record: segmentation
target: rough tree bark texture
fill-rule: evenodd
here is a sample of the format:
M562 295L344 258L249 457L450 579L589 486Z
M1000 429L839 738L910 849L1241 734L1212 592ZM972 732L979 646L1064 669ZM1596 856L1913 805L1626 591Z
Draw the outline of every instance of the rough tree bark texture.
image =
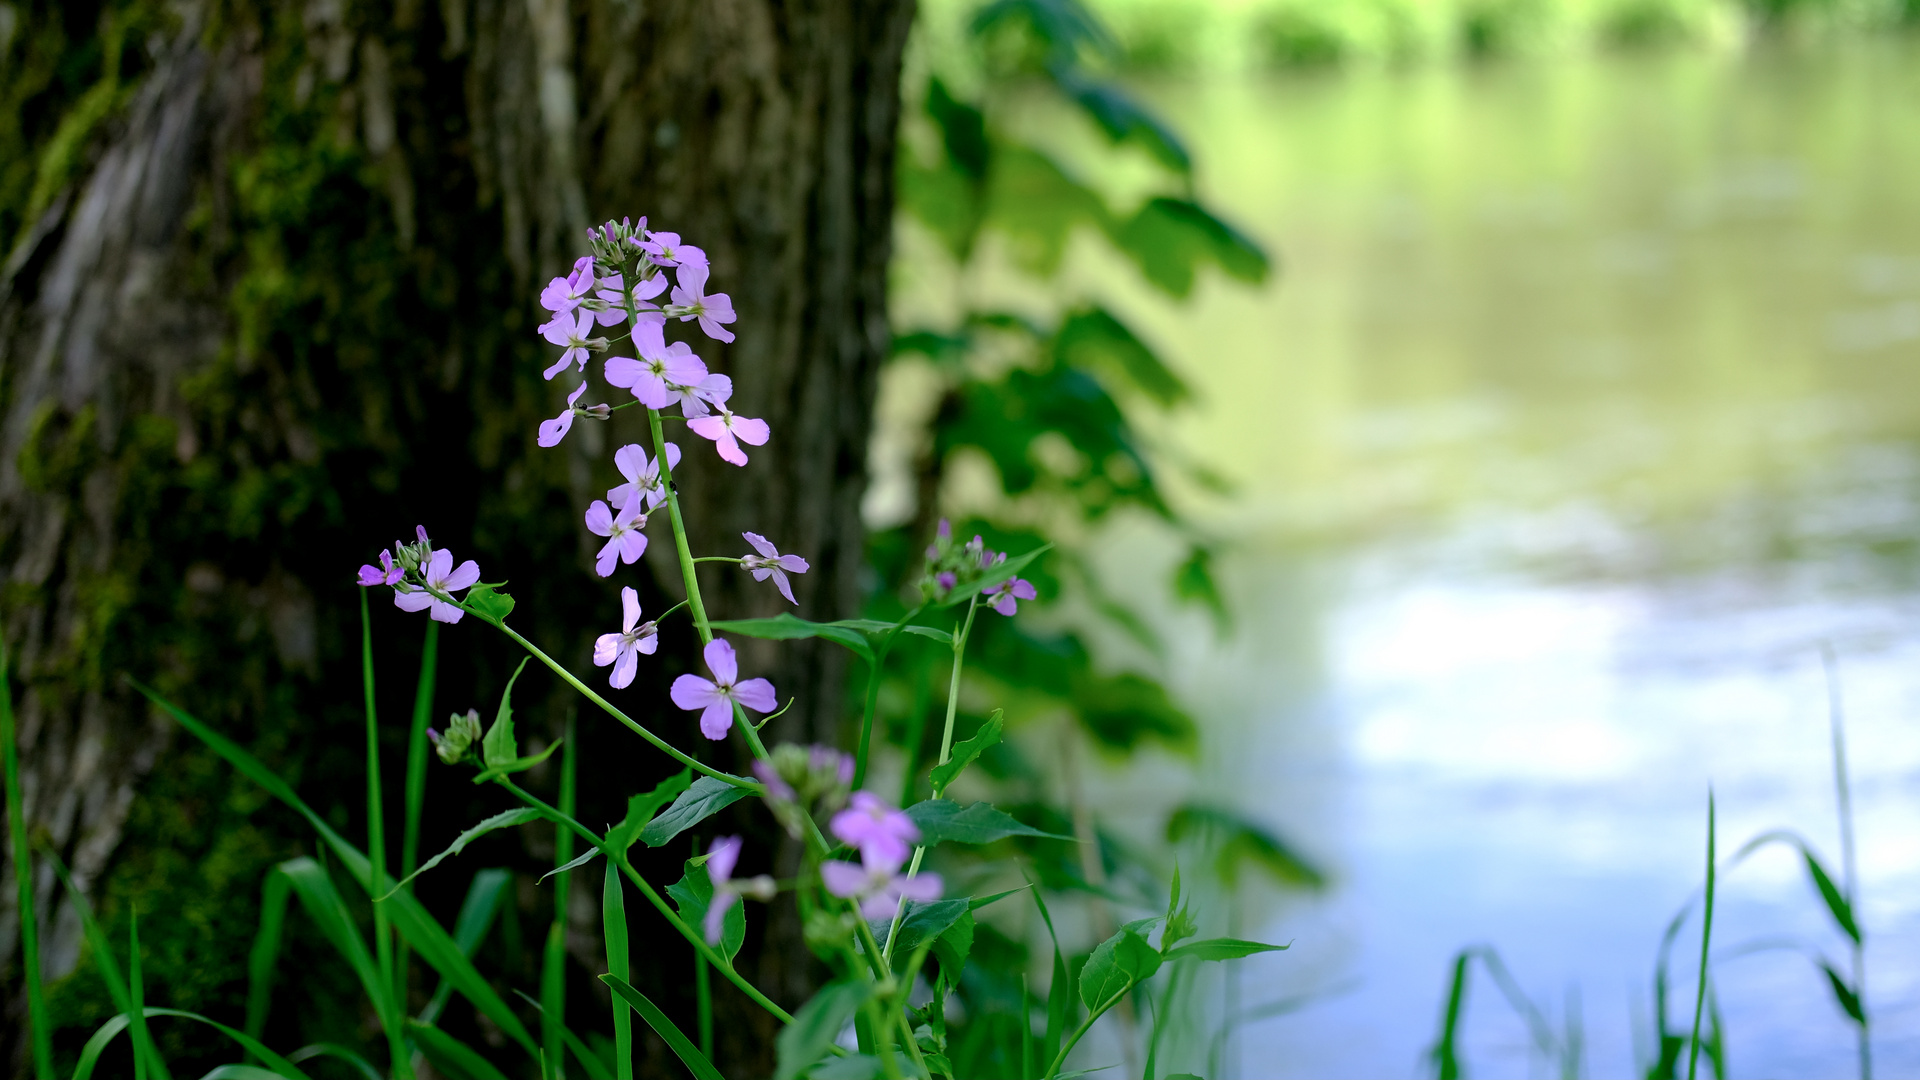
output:
M540 380L537 284L571 264L590 219L640 213L704 248L740 313L737 344L700 351L735 380L738 411L768 419L776 436L743 471L692 445L679 479L700 549L731 553L748 527L813 560L796 584L803 614L837 618L857 606L861 540L857 513L875 376L888 339L884 302L899 67L912 0L398 0L178 0L0 4L0 105L20 112L0 141L1 172L0 242L14 242L0 281L0 622L13 657L29 825L116 919L129 900L184 889L171 929L141 920L174 1005L233 1001L261 872L302 834L159 719L124 677L150 682L293 771L318 804L354 804L358 613L351 569L419 521L520 598L520 627L583 670L592 635L614 626L618 584L640 584L649 611L678 599L677 572L649 555L647 575L598 581L578 515L609 482L611 447L640 438L629 409L610 424L581 423L562 450L539 452L532 435L568 387ZM822 650L748 651L746 657L799 704L778 722L777 737L830 740L842 718L843 666ZM642 744L582 714L583 818L614 820L619 797L665 772ZM445 635L439 711L491 706L509 655L478 626ZM394 777L420 627L375 600ZM73 973L81 957L78 915L44 868L35 882L50 979ZM773 994L794 1005L810 979L791 919L775 919L758 965ZM0 886L0 938L16 1067L23 1063L12 864ZM624 702L687 745L692 727L657 711L667 680L694 660L688 648ZM708 603L728 615L771 614L772 593L715 573ZM428 820L449 830L484 804L444 784ZM727 1039L722 1068L765 1073L767 1039ZM62 1014L74 1023L106 1015L99 994L73 988ZM523 679L519 708L560 717L559 694ZM771 1035L723 992L721 1015ZM672 1000L691 965L662 979ZM705 753L737 767L734 748Z

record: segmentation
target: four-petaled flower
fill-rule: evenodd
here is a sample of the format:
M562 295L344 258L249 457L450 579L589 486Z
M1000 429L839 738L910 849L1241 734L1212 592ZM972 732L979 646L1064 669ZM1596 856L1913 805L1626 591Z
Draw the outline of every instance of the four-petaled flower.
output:
M396 584L404 575L404 569L395 564L391 552L384 549L379 554L380 567L363 564L358 573L358 584L367 587Z
M983 596L993 597L991 608L1003 616L1013 616L1017 610L1017 600L1033 600L1037 598L1037 590L1031 582L1017 577L1013 577L1001 583L983 589Z
M604 368L606 380L613 385L628 388L643 405L655 410L668 408L675 396L668 386L697 386L709 376L706 366L685 342L678 342L668 345L664 342L661 323L643 322L634 330L633 339L641 358L609 357Z
M680 317L682 322L698 319L701 328L709 337L725 342L733 342L735 335L720 324L735 322L736 316L728 294L705 295L703 290L709 271L705 264L686 262L679 267L677 278L678 283L672 293L672 302L686 311Z
M433 552L421 576L427 588L447 596L474 585L481 576L476 561L467 560L455 570L450 552L444 548ZM457 623L464 615L464 610L424 589L404 585L396 587L395 606L408 612L431 608L430 618L443 623Z
M942 893L943 884L939 874L927 873L911 877L899 877L899 864L876 863L868 860L859 865L839 860L822 862L820 869L824 886L833 895L849 899L858 899L861 917L870 920L891 918L903 898L923 902L938 900Z
M639 444L627 444L615 452L614 459L616 466L629 482L615 487L606 492L609 505L623 505L636 494L643 496L648 512L655 510L666 500L667 494L661 478L658 459L651 460ZM667 441L664 445L668 470L678 466L682 454L676 444Z
M568 396L566 409L562 413L540 425L537 442L540 447L551 447L559 444L569 431L576 415L575 404L585 391L588 383L583 382Z
M670 690L671 701L685 711L701 710L700 730L710 740L723 740L733 724L732 703L764 713L773 711L778 701L774 686L764 677L738 681L737 659L732 645L718 637L705 646L704 658L715 679L711 680L690 674L683 674L676 679Z
M636 591L630 587L622 587L623 627L621 632L604 634L596 639L593 660L596 666L614 665L609 684L618 690L631 684L636 672L638 655L654 653L658 644L656 624L651 621L638 625L641 610Z
M920 839L920 831L907 814L893 807L877 795L865 790L853 793L850 806L832 817L830 828L836 837L861 851L870 866L885 863L897 866L906 860L912 844Z
M722 406L731 397L733 387L729 377L719 373L711 373L694 384L669 384L668 388L672 399L681 406L683 418L690 420L711 415L714 407Z
M576 261L573 271L566 277L554 277L543 291L540 300L545 309L559 315L576 309L596 285L592 256L585 256Z
M760 535L752 532L744 532L743 537L759 552L759 556L745 556L741 561L741 566L750 571L755 581L764 581L771 577L782 595L791 603L796 604L786 573L806 573L810 566L805 559L796 555L782 555L773 544Z
M590 336L595 328L594 312L583 310L560 314L539 329L548 342L565 347L561 358L543 373L544 379L551 380L571 363L577 363L583 370L589 354Z
M765 874L740 881L733 879L732 873L737 864L743 841L738 835L716 838L710 845L705 865L713 891L703 921L704 936L710 945L720 944L723 935L725 915L742 896L750 896L762 901L771 900L778 890L775 882Z
M694 433L715 442L720 458L738 466L745 466L749 459L738 443L742 441L755 446L765 445L770 435L770 429L764 420L739 417L722 405L717 405L715 414L687 420L688 426Z
M610 576L617 562L633 563L644 553L648 540L643 531L649 520L642 510L643 500L633 495L624 504L618 515L613 514L606 503L594 499L585 515L585 524L592 533L609 539L596 555L596 571L600 577Z

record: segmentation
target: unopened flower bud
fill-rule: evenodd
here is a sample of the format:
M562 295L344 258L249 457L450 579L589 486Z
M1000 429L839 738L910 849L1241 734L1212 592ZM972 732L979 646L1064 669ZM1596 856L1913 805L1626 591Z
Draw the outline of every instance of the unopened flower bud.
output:
M481 722L477 710L471 709L464 715L456 714L450 715L447 733L440 735L428 729L437 753L443 762L450 765L459 764L469 756L473 748L482 738Z
M771 901L777 894L777 885L772 877L765 875L758 875L752 878L732 883L737 891L743 896L764 902Z
M576 408L576 412L582 416L602 420L609 420L611 408L608 404L602 403L582 408Z

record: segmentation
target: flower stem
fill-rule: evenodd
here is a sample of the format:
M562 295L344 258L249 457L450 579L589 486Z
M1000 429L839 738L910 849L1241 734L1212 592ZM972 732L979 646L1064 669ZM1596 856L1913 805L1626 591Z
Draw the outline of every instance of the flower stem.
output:
M1121 1000L1133 989L1134 983L1130 980L1125 987L1095 1009L1091 1010L1084 1022L1078 1027L1062 1046L1045 1074L1048 1080L1058 1075L1071 1051L1099 1018Z
M662 485L665 490L677 555L682 569L687 596L703 646L712 640L712 632L700 592L695 570L695 561L690 552L676 490L665 453L665 442L658 410L649 407L647 413Z
M869 677L858 744L856 748L856 766L851 788L858 790L863 787L868 765L871 735L877 708L877 700L885 660L892 645L907 624L917 617L924 607L924 603L911 609L893 626L876 651L870 664Z

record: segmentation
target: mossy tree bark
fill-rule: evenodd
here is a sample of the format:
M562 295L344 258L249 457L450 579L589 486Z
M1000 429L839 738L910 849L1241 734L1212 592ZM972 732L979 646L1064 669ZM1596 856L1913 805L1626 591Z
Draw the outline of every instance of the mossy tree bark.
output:
M594 634L614 627L619 584L638 584L652 612L678 599L677 572L649 556L647 573L597 580L579 513L610 482L611 447L640 438L628 410L610 424L581 423L561 450L538 451L533 431L562 404L534 330L538 282L570 265L590 219L640 213L703 247L740 313L737 344L701 352L736 381L738 410L770 421L775 439L739 471L682 438L690 459L678 475L699 549L734 554L742 528L764 532L814 564L796 583L803 615L836 618L856 607L862 542L857 513L876 372L889 338L884 303L899 69L911 0L398 0L115 0L105 3L0 3L0 160L0 229L12 246L0 280L0 618L14 663L29 824L115 919L139 899L164 1004L212 1010L234 1003L260 873L302 833L155 716L124 678L147 680L292 771L317 803L351 810L358 670L354 566L419 522L516 594L520 629L582 669ZM831 740L843 717L844 668L832 652L747 650L747 663L798 701L775 736ZM621 799L666 771L644 744L583 715L582 816L613 821ZM507 672L508 650L469 620L444 636L438 712L491 707ZM379 600L375 615L395 781L420 627ZM36 882L51 978L74 972L80 956L77 914L44 872ZM810 981L791 918L774 919L758 964L772 994L794 1005ZM693 727L660 711L671 676L697 661L685 648L622 701L688 746ZM460 782L436 777L426 847L491 805ZM770 614L780 603L766 588L716 573L708 603L728 615ZM16 913L10 874L0 893L0 961L18 998ZM766 1073L771 1037L728 1039L723 1069ZM565 696L530 671L517 710L559 721ZM652 979L675 1002L692 962L664 945ZM720 1013L767 1037L773 1029L722 992ZM101 996L73 989L68 1018L99 1021ZM10 1000L15 1064L23 1008ZM736 747L702 752L737 768Z

